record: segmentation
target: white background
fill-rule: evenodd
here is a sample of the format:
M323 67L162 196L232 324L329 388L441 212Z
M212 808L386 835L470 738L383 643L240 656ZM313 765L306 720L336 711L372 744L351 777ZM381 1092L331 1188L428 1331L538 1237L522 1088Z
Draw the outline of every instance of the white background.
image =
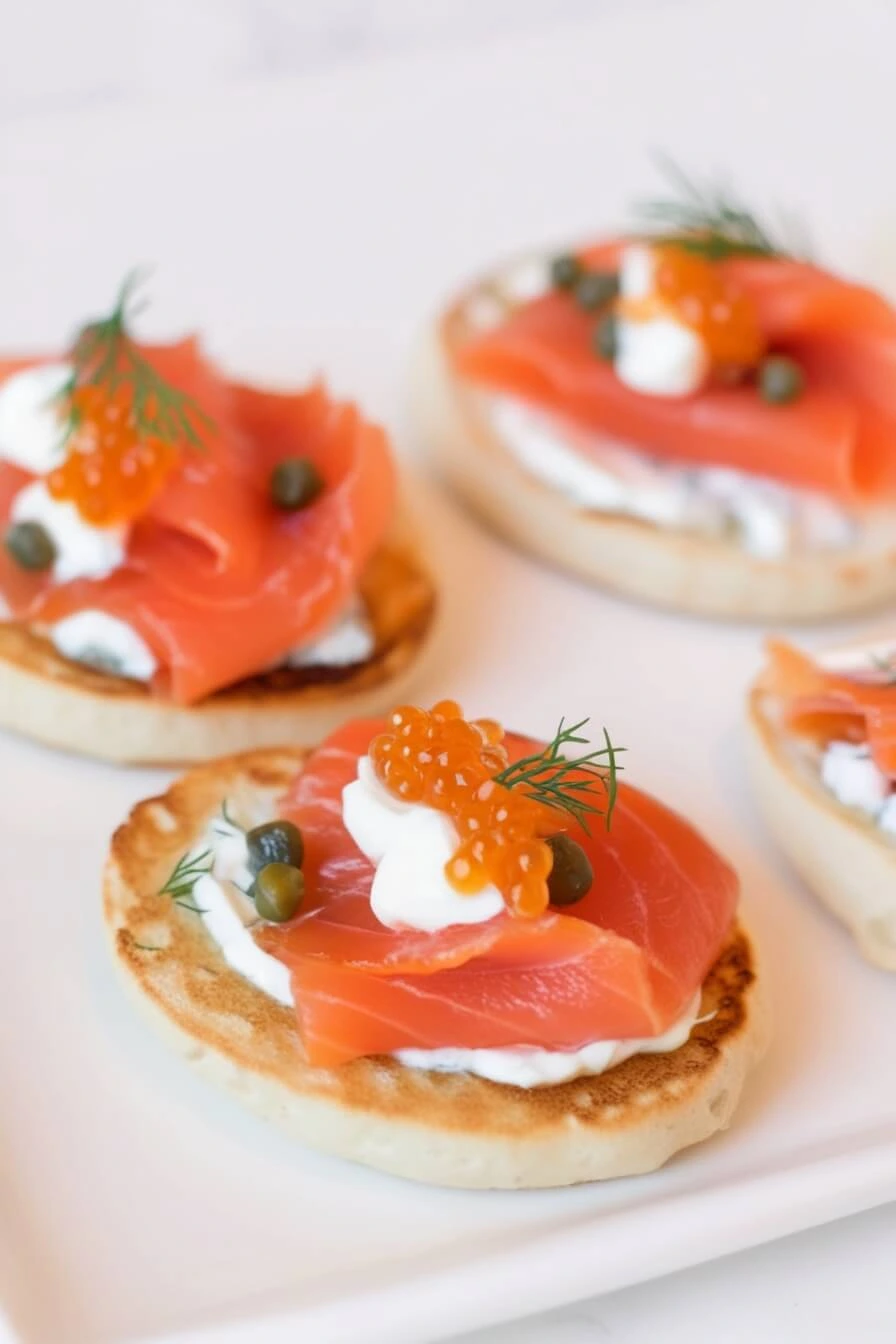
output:
M263 0L50 0L2 1L0 42L0 115L3 131L15 149L28 124L63 125L69 116L89 108L113 118L121 108L145 107L149 117L154 99L180 99L187 91L210 96L264 82L306 78L324 70L404 56L409 61L437 50L510 40L522 28L534 34L623 6L623 0L482 0L475 3L415 0L320 0L316 3ZM528 1322L476 1335L476 1344L533 1344L541 1340L575 1344L606 1339L631 1344L660 1340L667 1344L696 1344L723 1336L735 1344L759 1339L784 1344L805 1336L821 1342L892 1340L896 1334L896 1296L892 1291L896 1222L892 1209L880 1209L848 1221ZM6 312L1 323L7 342L30 321L26 311ZM749 21L749 8L731 4L732 60L736 60L738 25ZM881 164L889 162L888 126L868 125L869 139L877 137ZM842 4L844 30L850 24L850 4ZM821 172L825 155L820 151L814 170ZM658 6L644 0L645 17ZM629 12L642 0L626 0ZM850 100L851 88L835 95Z

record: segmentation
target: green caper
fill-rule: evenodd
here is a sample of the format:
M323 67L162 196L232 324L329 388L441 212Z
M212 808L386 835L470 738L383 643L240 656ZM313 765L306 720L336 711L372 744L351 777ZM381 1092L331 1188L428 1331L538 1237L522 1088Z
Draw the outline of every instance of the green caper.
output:
M32 571L40 571L48 569L54 562L56 555L56 548L50 535L40 523L32 521L21 521L11 525L5 533L4 544L11 557L21 568Z
M805 384L805 376L799 364L787 356L774 355L765 358L759 366L758 377L758 384L760 395L765 402L775 405L783 405L794 401L803 391Z
M301 867L304 856L304 845L301 831L293 822L282 820L276 820L255 827L247 832L248 866L253 875L257 875L264 866L274 863Z
M311 459L294 457L283 460L274 469L270 478L270 494L275 505L282 510L292 512L305 508L313 502L324 488L324 481Z
M303 900L305 883L304 876L299 868L286 863L274 862L264 866L256 876L253 891L257 913L260 918L272 922L283 922L292 918L297 912Z
M547 842L553 853L553 864L548 880L549 899L552 904L563 906L573 904L582 899L591 888L593 880L593 870L587 855L579 844L564 834L558 834L547 838Z
M606 313L599 320L594 330L593 339L593 346L596 352L601 358L610 361L615 358L617 351L617 321L614 313Z
M594 271L582 275L575 286L575 298L580 307L587 311L596 311L615 299L619 291L619 278L614 272Z
M552 286L556 288L570 290L574 288L583 273L582 265L573 254L564 254L554 258L550 265L550 278Z

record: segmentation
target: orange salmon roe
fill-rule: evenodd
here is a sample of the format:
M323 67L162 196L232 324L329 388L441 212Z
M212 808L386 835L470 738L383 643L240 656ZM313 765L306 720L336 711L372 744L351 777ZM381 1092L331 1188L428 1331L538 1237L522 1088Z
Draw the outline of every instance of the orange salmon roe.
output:
M390 717L390 730L373 739L369 752L378 779L397 797L409 803L421 803L450 814L461 837L459 847L444 868L447 879L459 893L473 895L491 882L500 890L511 913L523 917L536 917L546 909L549 900L547 880L553 863L552 850L541 837L558 832L557 813L518 790L499 785L493 777L508 765L503 728L491 719L465 720L457 703L445 699L428 711L410 706L399 707Z
M763 356L765 344L754 304L717 262L673 245L654 245L652 251L656 264L654 276L654 293L646 300L620 300L620 312L629 312L635 320L671 309L677 319L699 335L707 349L711 363L718 371L754 367Z
M657 248L656 284L659 294L672 305L680 319L699 334L707 348L712 364L717 367L753 367L763 354L764 343L755 308L748 296L726 276L718 263L676 247Z
M79 422L68 440L66 459L47 476L47 488L54 499L72 502L86 521L96 526L108 526L130 522L144 511L163 486L179 455L176 445L160 439L141 437L136 431L131 393L124 385L110 397L108 390L91 384L76 388L71 401Z

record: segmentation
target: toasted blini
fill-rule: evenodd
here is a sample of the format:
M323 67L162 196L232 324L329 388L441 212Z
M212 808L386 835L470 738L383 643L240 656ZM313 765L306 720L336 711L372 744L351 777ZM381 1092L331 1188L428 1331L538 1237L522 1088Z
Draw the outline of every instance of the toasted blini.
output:
M54 747L122 763L189 762L285 740L315 741L347 717L366 716L400 700L417 674L436 611L436 591L415 546L403 530L395 529L370 560L359 583L359 595L374 636L374 650L360 662L275 669L232 685L191 706L176 705L139 682L90 668L64 658L49 641L19 623L0 623L0 726Z
M869 511L855 537L841 545L798 550L776 559L759 558L732 537L669 524L662 525L607 508L580 504L566 489L539 476L513 450L489 410L489 398L480 388L457 377L452 356L465 342L512 311L530 292L533 272L547 273L547 260L532 259L497 271L460 294L423 338L417 352L411 384L412 409L418 434L443 476L471 508L506 539L538 557L623 596L703 616L747 620L811 622L879 606L896 595L896 516L892 509Z
M269 997L226 964L201 919L158 893L181 855L198 841L226 798L228 814L252 822L269 817L305 758L300 750L271 750L236 756L192 769L160 797L140 803L114 836L105 874L104 912L115 960L125 982L175 1048L211 1080L230 1090L242 1103L310 1147L411 1179L449 1186L495 1188L558 1186L652 1171L678 1152L728 1126L747 1074L765 1050L769 1025L752 943L743 928L735 928L703 983L700 1016L685 1044L665 1054L637 1054L603 1074L526 1090L463 1073L448 1074L407 1067L391 1057L363 1057L331 1071L306 1065L294 1010Z
M780 703L767 691L760 680L750 693L748 708L748 755L755 795L770 830L797 872L827 907L852 933L864 958L876 965L896 972L896 840L855 808L844 806L822 782L817 754L787 731L783 723Z

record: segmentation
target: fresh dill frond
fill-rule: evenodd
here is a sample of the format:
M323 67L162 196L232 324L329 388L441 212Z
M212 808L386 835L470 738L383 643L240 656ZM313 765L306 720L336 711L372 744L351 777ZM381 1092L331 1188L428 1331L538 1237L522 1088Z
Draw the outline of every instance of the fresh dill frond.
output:
M232 830L245 834L246 828L236 822L230 814L228 808L228 800L225 798L222 802L220 810L220 816L215 818L210 827L216 835L228 836ZM229 829L223 829L218 822L223 822L224 826Z
M229 826L236 830L245 832L246 828L241 825L233 819L228 810L229 805L226 797L222 802L220 811L223 819Z
M666 154L657 154L655 159L672 192L670 196L639 203L635 214L650 228L650 236L654 241L672 244L713 261L736 256L751 257L792 258L804 253L803 247L777 235L722 181L698 183Z
M603 816L609 830L617 796L619 764L617 757L624 749L613 746L605 727L603 731L605 746L572 756L565 754L568 747L588 745L589 738L580 734L589 722L587 718L568 727L562 718L553 739L540 751L514 762L495 776L496 781L508 788L524 788L531 797L548 806L569 813L589 834L588 817L596 815ZM598 805L599 796L604 806Z
M174 904L192 913L201 914L206 913L198 907L192 899L195 885L199 878L210 873L213 865L213 857L211 849L207 849L196 855L187 852L181 857L166 882L160 889L158 894L170 896Z
M892 654L885 655L871 654L870 660L875 670L883 674L886 679L883 684L887 686L896 686L896 650Z
M191 397L166 381L144 357L130 335L128 321L142 306L132 304L133 294L145 278L136 270L125 278L112 312L108 316L85 325L76 336L71 353L72 372L61 393L63 405L68 408L62 447L81 425L82 416L73 400L78 389L89 385L105 391L111 400L122 386L129 391L135 433L139 438L161 440L171 444L186 443L196 449L203 448L202 432L214 429L213 422Z

